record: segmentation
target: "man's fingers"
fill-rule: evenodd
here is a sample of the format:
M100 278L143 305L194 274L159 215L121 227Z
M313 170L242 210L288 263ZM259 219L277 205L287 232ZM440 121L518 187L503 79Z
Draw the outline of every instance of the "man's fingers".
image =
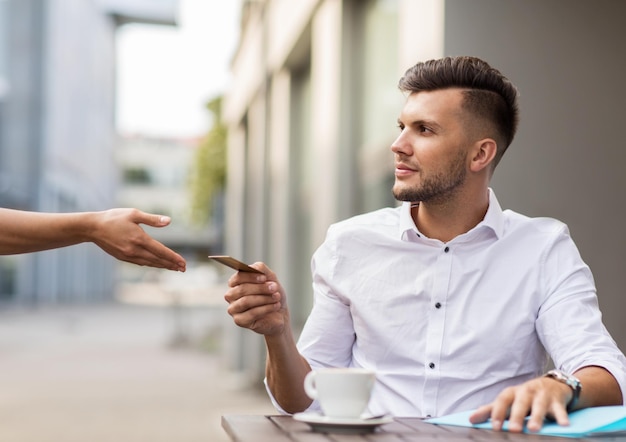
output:
M261 296L262 298L266 298L263 302L251 302L244 306L242 300L235 303L230 304L227 310L232 317L236 325L245 328L252 328L253 325L268 315L277 311L280 307L280 302L272 302L268 303L267 300L267 296ZM246 301L253 296L244 298Z
M534 432L538 432L541 428L546 417L548 409L548 397L544 394L538 394L534 399L532 403L532 408L530 411L530 416L527 423L527 427L529 431Z
M235 285L228 290L224 296L224 299L230 304L246 297L251 297L259 295L266 297L275 293L276 293L276 283L271 282L267 283L247 283Z
M570 422L569 423L569 418L568 413L566 409L563 405L559 403L554 403L551 412L555 421L562 426L568 426Z
M490 403L489 405L485 405L480 407L471 415L469 419L471 424L477 424L486 422L491 416L492 407Z
M267 280L267 276L265 274L261 274L249 272L243 272L237 271L229 278L228 282L228 286L232 288L248 283L254 283L259 284L264 282Z
M552 382L546 384L546 378L541 377L517 386L504 389L497 397L494 402L478 408L470 417L470 422L474 424L484 422L490 418L493 430L500 430L504 421L508 419L508 431L516 433L523 432L525 427L530 432L538 432L543 426L546 416L553 417L559 425L569 425L569 420L565 404L567 397L563 392L562 384Z
M238 290L234 289L228 291L224 298L229 304L227 311L233 317L237 315L263 306L277 304L280 308L280 300L281 298L279 293L255 294L242 295Z
M270 303L262 304L238 313L231 314L236 324L242 327L248 327L249 325L262 319L268 315L277 311L279 307L279 303ZM230 314L232 310L230 306L227 310Z
M513 401L509 415L509 423L508 430L511 432L522 432L524 427L525 420L529 413L532 407L532 399L530 395L522 394L518 394Z
M234 314L245 312L252 309L269 304L274 304L279 302L280 298L274 296L270 294L262 295L249 295L241 297L235 301L230 303L228 309L229 314L233 315Z
M504 422L509 416L509 413L515 397L515 392L513 388L510 387L503 390L493 403L491 405L491 418L492 428L497 431L501 430Z

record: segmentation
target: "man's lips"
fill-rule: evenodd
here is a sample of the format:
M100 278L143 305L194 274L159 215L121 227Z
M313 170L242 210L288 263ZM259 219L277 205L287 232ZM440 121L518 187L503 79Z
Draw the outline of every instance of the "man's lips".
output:
M407 165L399 163L397 163L395 167L395 176L398 177L408 176L413 174L417 172L417 169L411 167Z

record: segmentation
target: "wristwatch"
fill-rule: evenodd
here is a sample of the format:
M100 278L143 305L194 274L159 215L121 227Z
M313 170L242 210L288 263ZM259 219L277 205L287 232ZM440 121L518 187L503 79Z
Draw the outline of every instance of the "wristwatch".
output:
M576 404L580 396L581 391L582 387L581 382L577 378L572 375L567 374L557 369L554 369L547 372L544 376L552 378L558 381L567 385L572 389L573 395L566 407L567 412L571 411Z

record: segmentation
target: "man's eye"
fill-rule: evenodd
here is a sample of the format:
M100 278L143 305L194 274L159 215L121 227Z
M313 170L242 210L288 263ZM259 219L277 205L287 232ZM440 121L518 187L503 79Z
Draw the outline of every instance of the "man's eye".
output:
M401 131L404 129L404 125L400 123L398 123L397 126Z
M419 128L419 132L424 133L431 133L432 131L427 127L423 125L420 125Z

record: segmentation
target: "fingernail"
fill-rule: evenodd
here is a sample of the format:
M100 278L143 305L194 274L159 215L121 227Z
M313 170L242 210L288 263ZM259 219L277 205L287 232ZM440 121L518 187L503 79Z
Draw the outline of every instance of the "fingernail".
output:
M272 282L268 285L268 289L273 292L277 290L277 288L276 284Z
M164 224L170 222L171 218L167 216L161 216L159 222L160 220L160 223Z
M500 430L502 425L502 422L499 420L493 420L491 421L492 425L492 428L495 430Z

